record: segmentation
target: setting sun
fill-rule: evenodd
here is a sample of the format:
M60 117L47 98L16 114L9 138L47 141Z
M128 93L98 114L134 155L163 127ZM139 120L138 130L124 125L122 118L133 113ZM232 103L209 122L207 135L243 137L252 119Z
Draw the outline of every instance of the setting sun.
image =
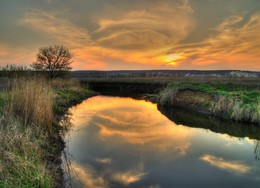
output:
M168 63L168 64L173 66L177 66L178 62L178 61L182 59L182 56L179 54L171 54L161 57L161 60L164 62Z

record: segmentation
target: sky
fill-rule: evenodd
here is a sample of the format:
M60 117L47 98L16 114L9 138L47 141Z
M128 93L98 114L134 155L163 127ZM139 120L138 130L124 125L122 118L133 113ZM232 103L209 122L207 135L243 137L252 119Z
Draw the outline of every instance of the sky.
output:
M0 0L0 66L5 66L6 64L29 65L35 60L40 47L45 47L53 45L65 45L73 55L72 69L77 70L148 70L154 69L193 70L221 70L228 69L260 71L260 0Z

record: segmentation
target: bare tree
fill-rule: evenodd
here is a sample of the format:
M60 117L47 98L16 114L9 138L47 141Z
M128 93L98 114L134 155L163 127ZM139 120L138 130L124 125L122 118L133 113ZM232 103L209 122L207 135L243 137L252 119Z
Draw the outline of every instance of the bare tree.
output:
M63 73L68 71L71 70L72 56L72 55L69 50L69 49L62 45L56 45L54 46L44 47L39 49L39 51L37 55L37 60L31 64L31 66L34 70L47 72L48 74L51 78L59 76Z

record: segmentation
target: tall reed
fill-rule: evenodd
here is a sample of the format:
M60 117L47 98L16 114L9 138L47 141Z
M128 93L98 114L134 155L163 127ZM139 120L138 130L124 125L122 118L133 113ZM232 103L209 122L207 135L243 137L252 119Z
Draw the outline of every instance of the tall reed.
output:
M21 119L24 125L33 124L41 127L50 129L51 125L53 121L53 92L50 83L46 79L42 78L25 78L21 77L13 80L12 84L11 89L8 95L9 97L9 103L8 112L11 116L18 117Z

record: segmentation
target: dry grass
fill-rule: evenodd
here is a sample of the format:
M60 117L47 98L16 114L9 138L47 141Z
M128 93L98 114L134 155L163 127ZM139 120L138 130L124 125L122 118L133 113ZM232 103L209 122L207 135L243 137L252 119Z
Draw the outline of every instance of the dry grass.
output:
M257 105L250 105L252 106L246 105L248 106L243 105L243 101L240 100L236 98L228 97L224 96L220 96L216 103L212 105L211 109L214 114L219 115L223 117L228 117L231 119L238 121L245 121L255 123L260 123L259 105L260 105L259 101L256 101L255 104Z
M53 91L48 81L42 78L24 78L20 77L12 80L10 91L7 92L8 99L8 103L5 110L1 116L0 121L0 147L0 187L53 187L54 183L53 177L51 175L45 156L49 155L48 151L51 147L48 140L50 135L51 126L53 122Z
M177 92L178 94L178 88L176 87L174 88L167 88L159 93L158 98L158 102L160 105L167 106L173 105L174 97L175 99Z
M50 129L51 125L53 121L53 92L51 86L48 81L42 78L18 78L13 80L12 87L9 93L9 103L8 112L10 116L19 117L22 121L25 126L32 123L36 125L41 127Z
M62 79L58 78L56 79L52 79L51 82L51 86L55 89L68 89L74 91L79 90L81 87L80 81L77 79Z

